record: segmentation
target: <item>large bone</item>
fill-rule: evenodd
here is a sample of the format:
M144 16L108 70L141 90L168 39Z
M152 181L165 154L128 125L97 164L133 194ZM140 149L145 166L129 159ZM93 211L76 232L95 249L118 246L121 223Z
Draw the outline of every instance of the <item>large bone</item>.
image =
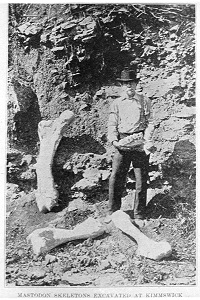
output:
M58 118L53 121L41 121L38 126L38 131L40 142L40 151L37 162L36 167L37 179L37 183L36 200L39 211L44 212L50 211L53 207L57 205L58 195L59 197L58 191L56 190L52 173L52 165L54 156L57 148L65 130L68 125L74 120L74 116L73 112L67 110L63 112Z
M30 234L27 238L28 243L30 243L33 249L33 253L37 256L41 254L49 251L57 246L73 240L92 238L97 237L101 235L105 232L105 227L98 221L90 217L85 221L78 225L72 230L63 229L47 227L41 229L37 229Z
M168 257L171 255L172 251L171 247L169 243L164 241L156 242L152 240L145 235L135 226L133 224L131 221L129 216L124 212L119 210L112 214L111 218L116 227L118 228L131 237L136 241L138 245L137 254L154 260L160 260L164 258Z

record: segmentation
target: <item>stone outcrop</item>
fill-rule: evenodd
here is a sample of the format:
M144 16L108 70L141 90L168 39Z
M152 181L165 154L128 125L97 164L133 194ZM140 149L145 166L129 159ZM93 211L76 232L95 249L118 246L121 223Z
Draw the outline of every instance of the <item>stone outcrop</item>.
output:
M18 18L16 23L14 12L16 7L11 7L11 20L9 45L11 50L12 65L19 84L15 83L15 90L21 98L19 103L14 100L9 110L11 120L17 113L16 121L9 131L9 138L13 138L13 133L19 132L14 138L20 142L22 136L27 135L28 143L33 136L33 126L35 135L34 147L38 136L36 132L38 123L41 119L46 120L56 119L63 110L71 110L76 114L76 118L66 135L67 141L62 152L58 153L56 160L62 162L62 172L74 178L68 188L72 194L77 190L90 191L104 186L111 170L111 162L103 167L90 165L86 162L88 153L101 154L112 150L107 140L107 125L110 103L120 95L120 88L115 82L125 64L129 65L136 70L140 79L137 89L151 99L155 120L155 129L153 137L153 142L157 150L150 157L150 162L153 168L159 167L160 172L164 169L159 166L170 165L170 158L176 155L176 146L179 142L195 144L195 37L194 33L195 25L195 5L166 6L160 6L158 11L157 6L141 5L132 6L127 4L95 5L46 5L37 5L32 4L26 10L27 18ZM80 168L73 159L74 152L81 156L84 161ZM33 112L31 108L32 98L38 101L38 114ZM70 156L62 155L67 152L68 142L70 143ZM98 170L92 172L94 176L88 176L86 169L90 172L93 168ZM33 116L37 114L37 119L33 123ZM24 178L32 177L25 173ZM26 83L21 85L21 78ZM23 114L19 113L19 109L23 110ZM145 14L150 18L143 18ZM151 28L150 32L144 29Z
M8 92L9 100L7 105L8 109L8 128L7 132L8 136L8 142L13 145L14 144L18 144L20 143L28 145L32 145L36 143L38 138L37 129L38 123L41 119L38 102L37 96L33 90L30 86L19 81L13 78L11 82L9 83L8 88Z

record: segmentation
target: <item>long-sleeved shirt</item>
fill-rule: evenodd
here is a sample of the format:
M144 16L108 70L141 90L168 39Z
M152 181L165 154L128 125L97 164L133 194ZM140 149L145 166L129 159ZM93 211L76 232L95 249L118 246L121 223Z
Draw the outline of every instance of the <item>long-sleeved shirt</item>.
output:
M140 131L144 130L144 137L147 142L150 142L154 129L153 116L150 99L142 95L136 93L132 98L128 98L128 96L123 96L113 101L111 105L110 110L108 125L108 139L111 143L118 140L118 136L120 133L131 134Z

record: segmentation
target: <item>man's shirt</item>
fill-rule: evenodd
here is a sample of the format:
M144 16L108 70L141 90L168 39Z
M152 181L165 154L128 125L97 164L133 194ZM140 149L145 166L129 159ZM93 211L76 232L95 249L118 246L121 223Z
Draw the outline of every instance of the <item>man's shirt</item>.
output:
M142 95L136 93L132 98L128 98L128 96L124 96L117 99L111 104L108 125L108 138L111 143L115 140L118 140L118 135L121 133L131 134L140 131L145 130L149 127L148 133L148 137L146 136L148 140L152 134L153 128L153 116L152 112L150 99Z

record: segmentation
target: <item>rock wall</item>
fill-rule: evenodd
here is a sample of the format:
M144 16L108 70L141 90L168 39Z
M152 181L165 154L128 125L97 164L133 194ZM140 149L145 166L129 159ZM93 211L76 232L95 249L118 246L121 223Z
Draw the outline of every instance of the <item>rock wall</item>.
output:
M86 179L91 177L99 182L106 180L111 167L111 158L113 150L107 142L107 122L110 103L119 95L120 89L115 80L125 65L130 65L137 70L140 80L137 91L144 93L151 99L155 118L155 132L153 138L157 150L151 157L151 164L165 170L166 175L171 165L171 160L176 161L178 148L178 167L185 169L185 165L189 164L192 174L195 158L195 5L134 5L100 4L96 5L86 4L33 4L26 6L11 4L9 14L9 64L12 71L9 72L10 84L10 89L8 105L8 134L12 147L26 142L30 149L37 148L37 124L42 119L54 119L63 111L67 109L73 110L76 116L76 120L65 133L57 152L54 164L54 173L62 190L64 190L62 176L70 176L70 187L77 188L84 190L83 185L87 185ZM96 159L101 161L94 172L93 164ZM76 167L82 159L80 170ZM100 166L104 160L104 167Z

